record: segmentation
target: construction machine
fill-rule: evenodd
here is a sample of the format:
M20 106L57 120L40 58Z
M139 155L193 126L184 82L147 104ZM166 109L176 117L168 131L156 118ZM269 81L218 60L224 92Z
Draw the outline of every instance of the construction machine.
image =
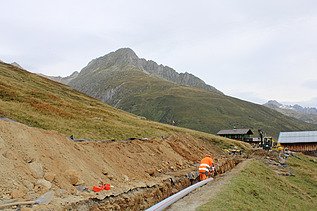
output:
M260 140L260 147L261 147L266 150L271 150L273 145L273 138L268 136L264 136L265 133L261 130L263 129L259 129L258 132L259 132Z
M272 149L273 144L273 140L272 137L264 137L263 140L262 146L264 150L268 150Z

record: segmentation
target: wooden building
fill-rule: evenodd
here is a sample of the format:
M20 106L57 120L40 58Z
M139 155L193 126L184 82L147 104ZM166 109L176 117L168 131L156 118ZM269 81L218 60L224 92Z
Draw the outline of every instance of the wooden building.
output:
M251 129L233 129L231 130L222 130L217 133L217 135L228 138L238 140L250 142L253 140L251 137L254 134Z
M280 132L279 136L278 141L285 149L286 146L289 150L293 151L310 152L317 152L317 131L300 131L298 132Z

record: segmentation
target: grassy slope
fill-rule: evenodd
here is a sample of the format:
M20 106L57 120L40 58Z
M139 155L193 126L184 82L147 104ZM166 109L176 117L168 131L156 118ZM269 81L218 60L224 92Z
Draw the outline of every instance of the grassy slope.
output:
M28 125L45 129L58 131L66 135L72 134L76 137L95 139L99 140L104 139L126 139L132 137L150 137L148 138L170 135L174 133L188 133L198 138L206 139L210 140L220 147L225 148L229 147L233 144L238 145L244 148L247 147L244 143L229 140L196 131L189 130L184 128L179 128L154 122L143 120L136 116L110 106L93 98L89 97L70 88L69 87L28 72L8 64L0 63L0 117L6 117Z
M104 100L103 96L107 95L107 90L113 89L115 93L112 98L108 103L129 112L157 121L165 123L170 123L174 120L178 126L185 127L206 132L215 133L222 129L232 128L235 126L239 128L254 128L255 132L260 128L264 129L267 133L276 137L280 131L301 130L312 130L317 129L317 127L283 115L266 107L251 103L227 96L214 93L199 89L181 86L158 78L151 77L135 68L130 66L124 67L118 67L112 66L111 68L95 71L87 77L79 77L69 84L86 93L92 93L92 96Z
M301 155L297 157L289 157L288 162L295 176L281 176L272 171L267 165L260 161L256 160L254 161L235 178L224 189L213 201L201 206L198 210L317 210L317 159Z
M53 129L66 134L73 134L77 137L81 137L101 139L110 139L114 138L118 139L132 137L146 137L152 135L158 136L166 134L166 131L174 130L163 125L141 120L137 117L120 110L111 107L99 101L75 91L68 87L28 72L6 64L0 63L0 116L8 117L26 124L32 126L48 129Z

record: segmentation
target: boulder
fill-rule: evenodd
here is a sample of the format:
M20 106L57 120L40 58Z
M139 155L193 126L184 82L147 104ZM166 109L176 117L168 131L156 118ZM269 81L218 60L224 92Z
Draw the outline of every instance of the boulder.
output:
M40 179L36 181L35 185L43 188L48 190L51 189L52 185L52 183L44 179Z
M64 173L66 173L66 176L69 182L73 185L79 185L83 183L83 182L80 178L80 176L78 172L74 170L70 169L72 170L68 170Z
M52 182L53 182L56 176L56 174L47 172L48 173L45 173L44 177L47 181Z
M29 165L30 168L33 176L37 179L43 178L44 174L44 172L42 164L37 162L31 162Z
M126 183L127 182L130 180L128 176L127 175L123 175L123 179Z
M12 199L22 198L25 194L25 192L19 189L17 190L13 190L10 194Z
M108 171L107 168L103 168L102 170L102 174L106 176L110 173Z

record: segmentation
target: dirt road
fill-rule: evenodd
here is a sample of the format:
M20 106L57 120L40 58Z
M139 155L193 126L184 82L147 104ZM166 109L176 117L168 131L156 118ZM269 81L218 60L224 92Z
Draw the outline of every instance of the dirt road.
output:
M231 179L236 175L238 174L250 163L251 159L249 159L244 161L239 164L233 169L231 171L227 172L222 175L215 178L215 180L202 187L195 190L188 195L178 201L168 208L167 210L172 211L184 210L189 211L195 210L198 207L212 200L218 193L222 191L225 186L230 183Z

